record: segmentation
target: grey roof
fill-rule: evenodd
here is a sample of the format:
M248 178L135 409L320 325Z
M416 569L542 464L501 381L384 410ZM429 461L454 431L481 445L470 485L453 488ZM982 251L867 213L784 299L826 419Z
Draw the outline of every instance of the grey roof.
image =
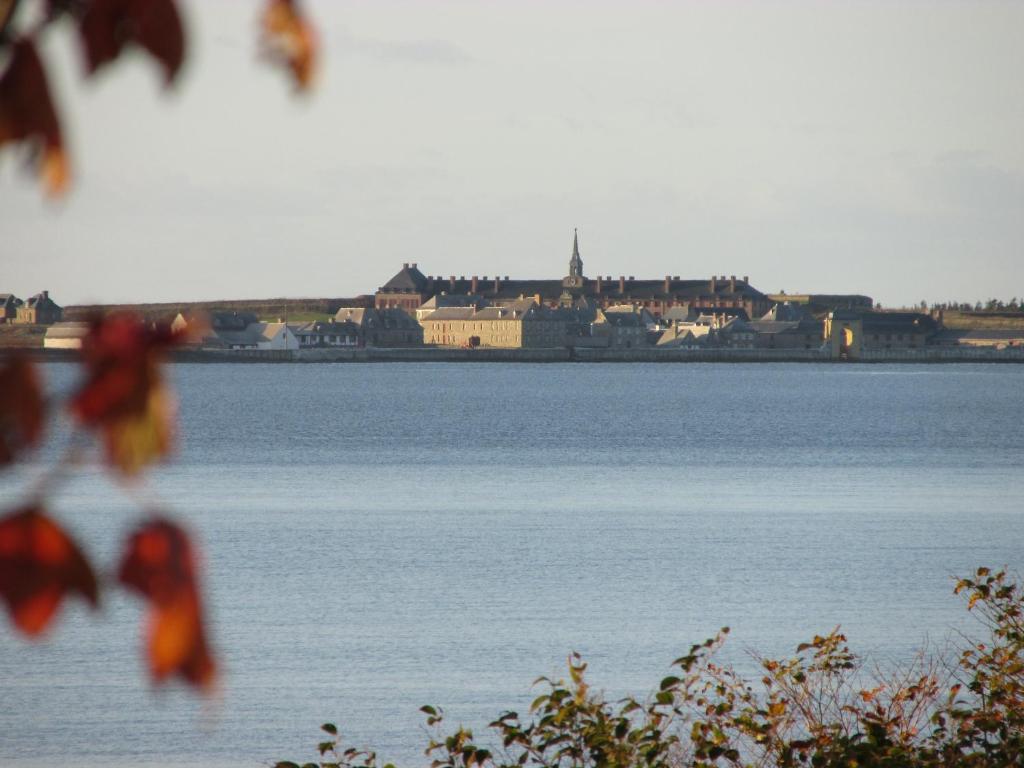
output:
M38 308L47 306L60 309L59 305L58 305L43 292L32 296L25 303L30 308Z
M763 319L749 322L749 326L760 334L773 334L788 333L804 335L813 334L822 334L824 324L809 317L798 321L776 321Z
M429 286L429 282L424 274L419 271L416 265L404 264L401 270L379 289L385 292L399 291L404 292L423 292L427 290Z
M811 316L809 312L803 307L797 304L790 302L785 302L774 305L760 320L765 321L799 321Z
M479 306L482 302L482 298L480 295L468 294L454 294L443 293L437 294L421 304L419 309L423 310L434 309L439 309L449 307L460 307Z
M474 307L445 307L440 309L437 309L423 318L423 322L432 321L444 321L467 320L472 318L477 313Z
M70 321L57 323L50 325L45 334L45 338L82 338L88 333L90 326L89 322Z
M254 313L248 312L226 311L213 311L209 313L210 326L213 330L218 331L222 330L229 331L243 331L250 325L258 322L258 318Z
M376 310L372 308L360 307L340 307L335 314L334 319L339 322L350 321L361 327L371 324L376 324L377 318Z

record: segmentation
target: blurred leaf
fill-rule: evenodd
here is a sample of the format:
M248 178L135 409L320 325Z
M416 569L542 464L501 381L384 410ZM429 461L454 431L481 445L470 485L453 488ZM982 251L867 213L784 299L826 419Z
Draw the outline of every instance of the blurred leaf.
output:
M143 595L151 604L147 648L147 656L152 676L159 683L176 674L197 687L209 689L215 680L215 666L205 638L201 604L197 583L195 558L189 538L182 529L167 520L157 519L145 524L132 534L126 545L119 571L119 582Z
M14 512L0 520L0 591L17 627L28 635L37 635L45 630L66 593L76 591L95 607L98 603L97 584L91 566L72 539L36 506Z
M182 342L186 335L163 327L152 327L132 313L115 313L94 320L83 342L82 352L87 372L85 383L71 402L72 411L83 425L102 431L109 464L128 476L135 474L148 464L170 453L173 424L173 402L160 377L159 361L168 348Z
M317 58L317 46L313 29L304 16L299 7L299 0L269 0L265 9L262 20L263 34L263 47L268 58L283 65L290 70L297 89L304 90L311 86Z
M91 74L107 63L116 59L128 44L134 43L145 49L162 65L167 83L171 83L179 71L184 60L185 48L184 31L180 16L173 0L88 0L79 20L79 30L85 51L87 70Z
M38 443L42 433L44 417L44 402L36 368L24 355L14 355L0 369L0 466L12 463L17 453Z
M336 736L338 732L336 726L332 723L324 723L321 727L322 730L332 735Z
M53 102L44 67L33 42L26 37L13 43L8 66L0 77L0 147L13 142L26 142L34 154L37 170L46 192L53 197L66 191L70 178L69 166L64 147L60 125Z

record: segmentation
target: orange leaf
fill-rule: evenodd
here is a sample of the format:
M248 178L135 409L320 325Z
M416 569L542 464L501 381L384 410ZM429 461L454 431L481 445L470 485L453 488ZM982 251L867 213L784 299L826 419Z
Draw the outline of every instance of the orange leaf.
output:
M65 594L72 591L80 593L95 607L98 602L97 584L90 565L70 537L36 506L15 512L0 520L0 590L15 623L26 634L37 635L45 630Z
M120 566L119 580L145 597L151 605L147 643L147 655L152 676L158 683L177 673L194 686L206 689L212 686L215 678L215 666L205 638L194 554L188 537L182 529L167 520L158 519L145 524L130 537Z
M70 175L59 122L53 103L44 67L33 42L26 37L13 43L9 65L0 77L0 147L11 142L27 142L35 154L37 170L48 194L55 196L61 194L68 186Z
M19 450L37 444L41 436L44 416L44 402L35 366L23 355L16 355L0 368L0 466L11 463Z
M314 31L298 7L298 0L270 0L265 10L262 22L264 47L270 59L281 63L290 69L297 88L302 91L311 86L316 64L317 46Z
M184 59L185 50L184 29L174 0L88 0L79 22L79 32L85 47L87 69L90 74L119 56L126 45L133 42L144 48L162 64L167 83L171 83L179 71Z
M182 341L186 335L166 328L154 328L142 322L141 318L129 313L116 313L94 321L83 343L82 352L88 378L71 403L72 410L82 424L100 430L104 436L109 464L127 474L134 474L147 464L167 455L170 451L173 414L172 399L161 379L158 364L167 348Z
M149 395L144 410L136 414L126 414L107 422L103 428L107 459L108 463L127 475L135 475L148 464L170 453L174 411L171 398L165 387L159 385L150 389Z

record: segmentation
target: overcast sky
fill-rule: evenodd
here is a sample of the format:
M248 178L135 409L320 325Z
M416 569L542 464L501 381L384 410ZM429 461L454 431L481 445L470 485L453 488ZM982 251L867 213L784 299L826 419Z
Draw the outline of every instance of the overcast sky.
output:
M1024 294L1024 2L565 2L561 0L486 2L309 2L325 53L317 89L307 98L295 97L284 75L257 60L257 3L238 0L185 1L190 44L188 70L174 91L162 90L156 65L134 55L95 81L83 81L76 43L67 29L49 35L45 49L73 154L76 182L65 202L47 203L15 152L0 152L0 291L26 296L48 287L58 304L371 294L405 262L417 262L426 274L559 278L566 273L574 226L579 228L585 274L703 277L745 273L761 291L866 293L885 305Z

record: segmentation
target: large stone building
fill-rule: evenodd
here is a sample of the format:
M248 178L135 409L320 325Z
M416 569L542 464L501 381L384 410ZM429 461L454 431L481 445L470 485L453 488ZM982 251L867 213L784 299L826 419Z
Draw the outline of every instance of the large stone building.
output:
M334 321L340 323L351 322L359 331L359 342L361 346L396 347L421 346L424 341L424 330L404 308L396 307L379 309L359 307L340 307L335 314Z
M450 307L438 309L421 320L424 344L442 346L521 348L545 348L566 346L570 320L568 311L539 305L532 299L523 299L506 306L486 307L478 310L474 307Z
M578 241L575 234L568 273L562 280L513 280L506 276L425 276L416 263L405 263L400 271L377 291L375 301L376 308L400 308L412 313L424 303L440 294L479 296L485 303L497 306L509 305L525 298L533 298L537 303L551 307L570 306L578 299L585 298L599 308L627 304L644 308L659 317L673 306L696 308L743 308L750 317L761 317L773 304L768 297L751 286L746 276L713 276L709 279L683 280L678 276L666 276L661 279L637 279L631 275L585 277Z
M824 337L830 348L832 357L838 359L858 359L864 350L914 349L924 347L937 332L939 324L927 314L904 312L863 311L844 309L832 312L824 320Z

